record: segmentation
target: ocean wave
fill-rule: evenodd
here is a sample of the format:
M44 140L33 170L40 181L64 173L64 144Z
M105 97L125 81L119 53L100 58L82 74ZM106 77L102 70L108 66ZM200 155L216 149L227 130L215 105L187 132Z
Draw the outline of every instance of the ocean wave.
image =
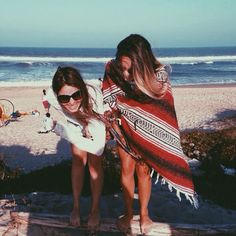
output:
M99 62L106 62L112 59L113 58L105 57L39 57L31 56L33 57L27 56L0 56L0 61L20 62L32 62L30 63L37 62L94 62L92 63Z
M32 65L34 63L30 62L26 62L28 61L24 62L14 63L14 66L24 67L28 67Z
M206 64L212 64L215 62L213 61L203 61L205 62L201 61L197 61L199 62L189 62L175 63L176 64L187 65L191 65ZM173 62L172 64L174 64Z
M50 57L22 56L0 56L0 62L17 62L26 63L27 65L31 65L31 64L36 62L41 63L66 62L80 62L101 63L105 63L113 58L109 57ZM236 55L223 55L221 56L189 56L167 57L162 57L158 58L162 63L171 64L191 64L193 65L201 63L211 64L215 62L217 62L232 61L232 62L236 61Z
M232 62L236 61L236 55L226 55L224 56L208 56L190 57L185 57L181 56L179 57L165 57L159 58L162 63L177 64L189 64L193 65L203 63L208 64L212 64L215 62Z

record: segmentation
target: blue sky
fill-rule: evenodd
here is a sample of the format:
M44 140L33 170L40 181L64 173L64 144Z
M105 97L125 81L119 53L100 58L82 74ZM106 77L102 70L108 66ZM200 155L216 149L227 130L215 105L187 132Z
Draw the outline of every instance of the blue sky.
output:
M138 33L143 35L149 40L153 47L191 47L214 46L236 46L236 0L0 0L0 46L17 46L56 47L101 47L114 48L119 41L131 33Z

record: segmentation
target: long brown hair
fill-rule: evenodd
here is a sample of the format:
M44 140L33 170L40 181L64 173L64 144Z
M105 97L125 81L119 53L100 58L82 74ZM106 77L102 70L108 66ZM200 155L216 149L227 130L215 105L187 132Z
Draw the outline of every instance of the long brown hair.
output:
M58 67L58 68L52 80L52 88L57 96L59 92L63 86L67 85L75 87L79 89L80 89L81 93L82 100L81 101L80 107L77 112L73 114L77 120L82 121L80 122L86 123L92 118L99 118L99 115L95 112L93 110L93 106L92 104L97 102L89 95L89 93L87 87L87 86L91 86L95 91L95 88L90 85L86 85L78 69L76 69L72 67L66 66L68 67Z
M137 99L138 97L142 99L146 97L157 99L162 98L165 94L167 90L167 79L163 81L163 77L159 80L158 76L158 72L163 66L156 58L153 53L151 47L150 43L142 36L137 34L131 34L120 42L117 47L116 58L110 65L108 70L105 76L108 76L117 84L129 95ZM120 63L120 59L122 56L126 56L130 58L132 62L131 73L138 90L134 91L132 90L132 86L127 82L125 81L124 77ZM159 82L158 83L159 90L153 88L151 81L155 81Z

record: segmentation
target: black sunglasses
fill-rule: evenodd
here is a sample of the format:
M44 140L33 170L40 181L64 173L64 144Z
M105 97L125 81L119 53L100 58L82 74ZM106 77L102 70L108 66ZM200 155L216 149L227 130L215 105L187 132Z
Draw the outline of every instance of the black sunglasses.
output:
M68 103L72 97L74 100L78 100L81 99L81 92L82 91L78 90L76 92L71 95L61 95L57 96L57 98L60 104L61 103Z

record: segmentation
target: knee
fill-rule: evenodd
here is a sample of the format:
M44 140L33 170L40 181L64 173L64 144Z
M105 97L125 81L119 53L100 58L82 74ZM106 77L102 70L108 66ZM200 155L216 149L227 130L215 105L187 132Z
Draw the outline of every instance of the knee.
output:
M137 163L136 170L138 178L145 179L151 179L150 174L150 167L146 164L142 162L141 163Z
M121 181L130 181L134 179L135 168L128 167L126 166L127 167L122 167L121 170Z
M135 170L136 162L136 161L132 159L133 158L128 155L129 154L124 153L120 153L121 165L121 176L124 177L129 178L133 178Z
M87 162L87 153L83 151L78 150L74 150L72 149L73 160L72 161L73 166L85 166Z
M72 167L76 167L74 166L79 167L84 167L86 165L86 161L82 159L78 156L75 156L74 154L72 162Z
M89 153L88 160L88 164L90 173L94 173L95 174L102 171L103 169L103 161L102 157L97 156L93 155L90 155Z

